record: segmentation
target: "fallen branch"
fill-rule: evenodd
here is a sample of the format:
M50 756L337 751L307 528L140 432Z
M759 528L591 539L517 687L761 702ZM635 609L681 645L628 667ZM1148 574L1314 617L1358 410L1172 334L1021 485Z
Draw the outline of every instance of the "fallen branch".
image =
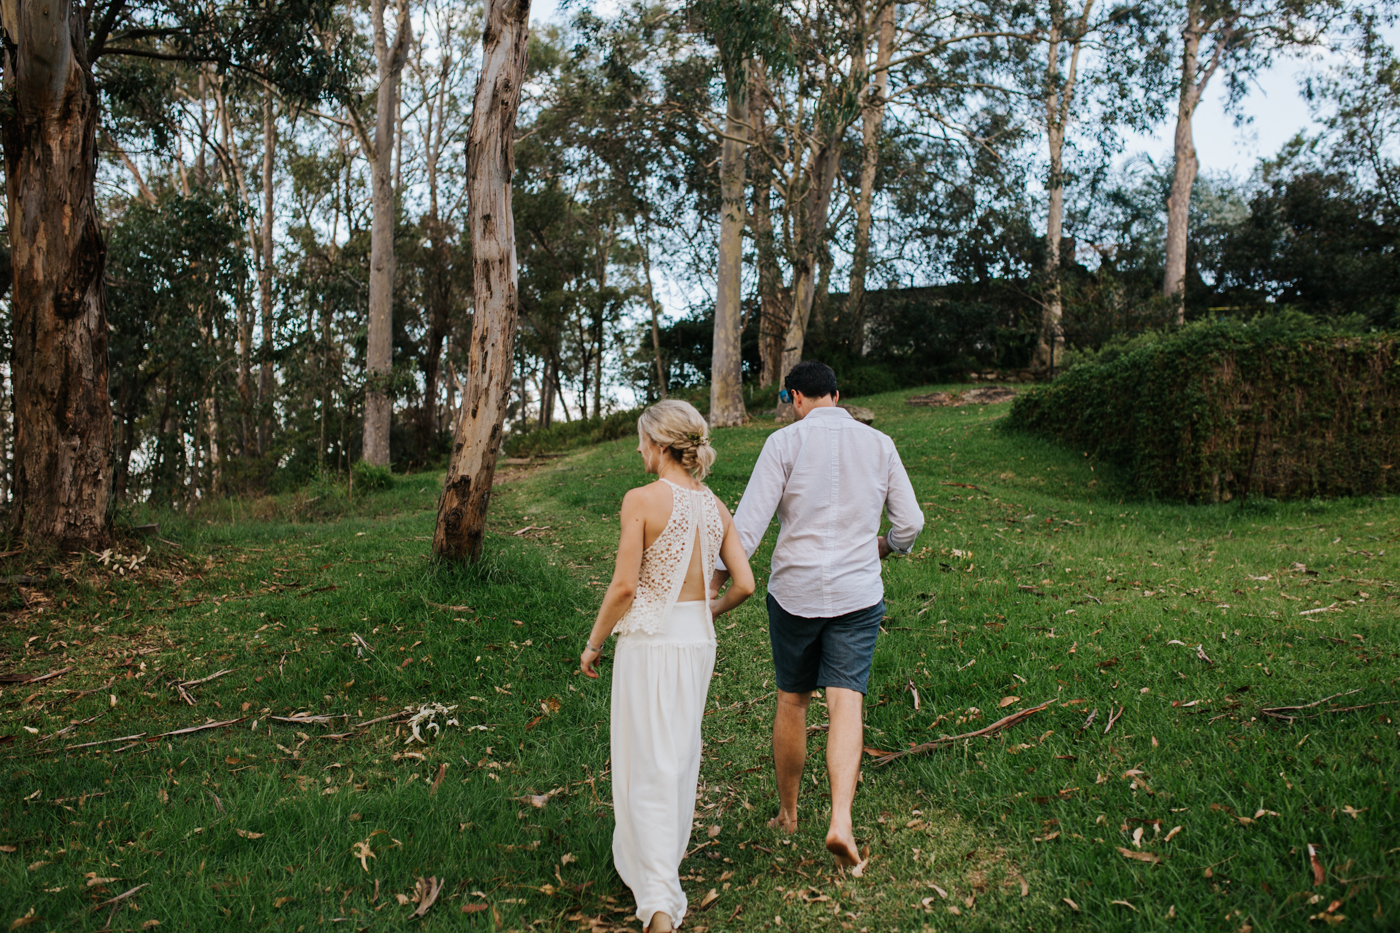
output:
M160 734L147 741L154 741L161 738L183 735L237 724L247 720L245 716L236 719L206 723L198 726L189 727Z
M66 751L85 748L125 741L129 741L143 738L148 734L143 732L138 734L91 742L67 746L60 750Z
M1258 711L1263 715L1292 721L1294 717L1286 714L1316 707L1335 698L1360 692L1361 687L1350 691L1332 695L1311 703L1295 706L1289 706L1269 708L1262 708Z
M411 717L418 711L411 709L407 709L402 711L355 724L351 728L358 729L383 722Z
M95 905L96 909L118 903L129 898L149 885L149 883L144 883L130 889L125 892L99 904Z
M23 684L32 684L53 679L71 672L72 668L68 667L40 675L15 674L0 676L0 683Z
M209 682L232 672L235 669L224 669L206 677L197 680L173 682L169 684L188 705L195 706L195 699L185 689Z
M420 598L429 606L445 611L456 612L469 612L474 611L471 606L463 605L450 605L434 602L420 595Z
M275 721L292 724L312 724L327 725L333 720L351 718L346 714L331 714L295 715L288 717L268 716L268 718Z
M954 736L948 736L915 746L909 749L892 752L874 762L878 765L884 765L908 755L927 753L963 740L991 735L1017 724L1051 705L1056 701L1052 700L1035 707L1024 709L1003 718L982 729Z
M1105 735L1111 730L1113 726L1121 717L1125 711L1125 707L1120 706L1116 715L1112 709L1112 704L1110 704L1110 710L1108 722L1104 730Z

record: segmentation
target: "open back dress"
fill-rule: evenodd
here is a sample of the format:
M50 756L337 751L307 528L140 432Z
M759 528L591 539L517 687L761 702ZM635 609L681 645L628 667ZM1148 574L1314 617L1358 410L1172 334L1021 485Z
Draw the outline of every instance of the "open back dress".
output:
M702 749L701 724L717 648L708 598L708 585L725 530L714 496L708 489L692 490L663 479L673 492L672 513L663 531L644 553L633 605L619 622L611 692L611 756L615 827L612 847L616 869L637 900L637 917L646 925L656 911L664 911L679 926L688 905L678 871L691 835ZM693 560L699 560L706 597L698 601L677 601Z

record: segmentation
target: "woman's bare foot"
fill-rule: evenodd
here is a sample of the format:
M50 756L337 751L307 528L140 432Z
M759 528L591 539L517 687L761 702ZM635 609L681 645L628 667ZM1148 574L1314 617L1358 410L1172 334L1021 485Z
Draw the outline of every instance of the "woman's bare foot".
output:
M663 911L658 911L653 914L650 922L646 928L646 933L671 933L674 929L670 916Z

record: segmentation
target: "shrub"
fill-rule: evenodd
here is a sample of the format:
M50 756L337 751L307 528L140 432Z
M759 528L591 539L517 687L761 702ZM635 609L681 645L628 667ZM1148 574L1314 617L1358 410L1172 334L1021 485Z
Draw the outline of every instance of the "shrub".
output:
M386 466L375 466L361 459L352 466L352 480L354 488L362 492L381 490L392 488L393 484L393 476L391 470Z
M641 410L637 408L618 412L609 415L556 423L547 428L508 435L504 443L504 454L510 457L529 457L557 451L578 448L635 434L637 418Z
M1101 363L1079 365L1052 384L1022 393L1013 406L1007 425L1056 438L1127 468L1134 484L1143 492L1167 498L1220 501L1252 492L1277 497L1358 495L1397 489L1394 466L1400 459L1400 342L1395 334L1353 335L1299 316L1194 325Z

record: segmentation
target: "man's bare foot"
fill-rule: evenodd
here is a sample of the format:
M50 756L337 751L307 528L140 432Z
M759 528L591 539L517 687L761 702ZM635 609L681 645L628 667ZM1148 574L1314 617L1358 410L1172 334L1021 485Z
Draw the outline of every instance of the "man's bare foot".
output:
M862 860L862 856L855 843L854 837L850 830L840 831L832 828L826 836L825 847L834 857L838 866L845 867L854 867Z
M668 914L663 911L658 911L653 914L650 922L647 926L646 933L671 933L674 929L671 919Z
M781 813L768 821L767 825L769 828L780 829L789 834L795 833L798 823L796 816L788 817Z

